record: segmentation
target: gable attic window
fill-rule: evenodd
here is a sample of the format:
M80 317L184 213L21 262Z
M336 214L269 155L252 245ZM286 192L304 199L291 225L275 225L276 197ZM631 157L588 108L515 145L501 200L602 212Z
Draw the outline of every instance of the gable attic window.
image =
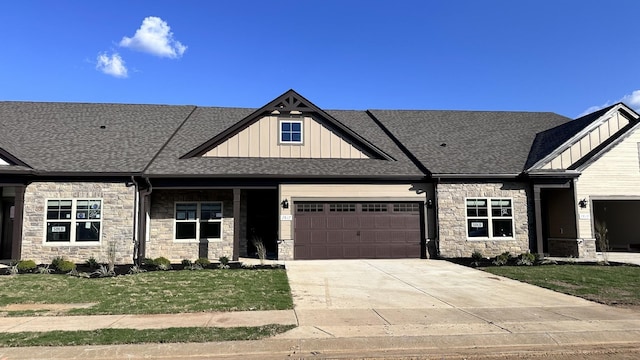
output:
M281 119L279 123L279 142L282 144L302 144L303 134L303 125L302 120L294 119Z

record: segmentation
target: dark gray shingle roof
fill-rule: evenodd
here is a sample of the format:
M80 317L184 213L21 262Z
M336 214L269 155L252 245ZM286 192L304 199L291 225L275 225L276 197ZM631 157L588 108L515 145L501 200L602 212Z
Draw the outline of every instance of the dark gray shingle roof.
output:
M422 111L400 110L371 110L372 114L433 174L520 174L523 170L528 158L529 152L537 133L566 122L571 119L553 113L539 112L501 112L479 111Z
M256 109L210 107L113 104L10 102L0 102L0 148L41 173L139 173L145 170L151 176L182 176L235 177L267 176L282 177L378 177L417 178L424 174L365 111L327 110L327 114L394 159L286 159L264 158L180 158L252 113ZM552 113L447 111L375 110L371 112L430 172L444 174L516 174L521 172L527 162L545 155L564 139L579 130L588 119L567 123L569 119ZM13 167L2 172L30 171L23 167ZM534 156L529 158L530 148Z
M189 106L68 103L0 102L0 147L38 171L49 172L106 173L122 173L141 172L170 136L195 107Z

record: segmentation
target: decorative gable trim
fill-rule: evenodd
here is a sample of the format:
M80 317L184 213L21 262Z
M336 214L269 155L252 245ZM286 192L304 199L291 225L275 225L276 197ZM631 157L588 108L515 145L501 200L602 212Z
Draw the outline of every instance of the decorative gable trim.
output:
M624 131L620 131L616 136L612 136L586 156L571 166L570 169L580 172L584 171L588 167L599 159L612 149L621 143L636 131L640 131L640 122L630 123L625 127ZM640 155L640 142L638 145L639 157Z
M303 115L308 114L313 116L316 120L342 136L358 148L369 157L375 159L395 160L392 157L359 135L330 115L313 104L308 100L293 90L290 89L261 108L257 110L196 148L181 157L183 159L203 156L207 152L228 139L232 137L264 117L270 115Z
M558 171L574 170L590 160L594 156L623 136L638 124L640 116L631 109L622 103L618 103L570 138L528 169L525 172ZM600 138L600 127L609 122L613 117L619 115L628 122L626 125L619 126L612 132L607 127L608 135L603 139ZM594 146L587 146L582 144L582 142L591 144L591 136L597 135L597 144Z

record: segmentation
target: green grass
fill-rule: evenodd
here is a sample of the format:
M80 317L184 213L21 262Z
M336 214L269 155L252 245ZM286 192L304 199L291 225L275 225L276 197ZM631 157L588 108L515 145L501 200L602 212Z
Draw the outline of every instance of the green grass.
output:
M629 305L636 306L640 305L640 267L626 266L571 265L546 265L542 266L508 266L483 268L484 271L497 275L503 276L553 290L610 305Z
M257 327L214 328L206 327L175 328L139 330L127 329L105 329L90 331L64 331L4 333L0 338L0 347L49 346L98 345L157 343L177 343L245 340L256 340L272 336L289 330L295 327L294 325L266 325Z
M65 315L120 314L150 314L219 311L272 310L291 309L293 305L285 270L253 270L239 269L235 270L159 271L107 278L86 279L63 275L26 274L0 277L0 305L39 303L51 304L68 303L97 303L94 307L68 310ZM29 311L21 311L11 315L29 315Z

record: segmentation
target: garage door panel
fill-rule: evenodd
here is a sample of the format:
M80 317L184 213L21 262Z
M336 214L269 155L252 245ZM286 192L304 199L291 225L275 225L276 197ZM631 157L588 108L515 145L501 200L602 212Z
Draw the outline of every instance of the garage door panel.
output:
M348 229L357 229L361 228L360 223L360 218L358 217L353 216L349 216L341 219L343 223L343 228Z
M360 225L362 229L376 228L376 218L372 216L361 216L360 219Z
M376 251L376 247L374 246L361 246L360 249L360 258L380 258L377 253Z
M326 245L328 241L329 237L327 232L326 231L322 231L312 230L305 233L309 234L309 238L307 238L307 242L312 244L315 245Z
M375 217L375 227L373 228L380 229L385 229L389 227L390 221L389 216L384 215L380 215Z
M313 229L326 229L327 227L327 223L325 218L313 217L311 219L310 228Z
M326 223L326 228L329 229L341 229L343 228L342 219L338 217L332 217L334 216L330 217L326 217L325 219Z
M368 258L395 258L420 257L422 233L422 221L420 212L411 212L406 210L421 208L416 204L406 203L398 203L325 203L313 206L336 210L323 212L299 211L295 214L294 230L295 248L294 255L296 259L345 259Z

